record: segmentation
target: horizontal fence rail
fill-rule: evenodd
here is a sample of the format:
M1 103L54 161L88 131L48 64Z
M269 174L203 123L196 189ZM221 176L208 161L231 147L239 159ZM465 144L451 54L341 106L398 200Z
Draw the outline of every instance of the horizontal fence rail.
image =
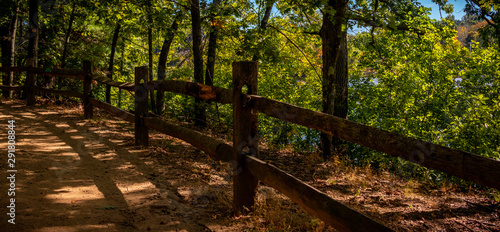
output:
M311 128L354 143L383 152L389 155L405 159L419 165L448 173L457 177L500 190L500 161L485 157L427 142L365 125L330 115L306 109L285 103L255 95L248 95L246 100L248 105L267 115L286 121Z
M232 147L223 141L205 135L197 131L175 125L159 118L151 117L145 117L145 125L150 128L168 135L178 138L187 142L208 154L215 160L226 161L232 160ZM90 102L97 107L102 109L126 121L131 122L135 122L135 115L106 103L93 98L91 98Z
M348 207L335 200L324 193L305 183L293 176L272 165L251 156L246 156L246 164L252 174L264 183L274 188L288 197L298 204L307 211L340 231L374 231L392 231L391 229Z
M224 104L232 104L232 90L227 89L219 87L206 85L198 83L185 81L175 80L164 80L162 81L152 81L144 83L144 88L148 90L155 90L174 93L183 94L197 98L216 102ZM136 86L134 83L126 82L117 82L110 79L106 77L101 76L93 75L93 79L101 83L105 84L122 89L130 91L136 91Z
M109 78L101 76L95 75L94 76L93 74L92 79L100 82L111 86L130 91L135 91L135 87L134 83L124 82L118 82L114 81Z
M213 159L223 161L230 161L233 159L232 155L233 151L232 147L221 140L215 139L209 136L207 136L197 131L186 128L169 123L167 121L152 117L146 117L145 120L145 125L150 128L168 135L178 138L187 142L201 150L210 155Z
M83 98L83 93L73 91L59 90L44 88L37 86L33 86L32 88L33 90L43 92L52 94L65 96L72 97Z
M233 104L232 90L227 89L219 87L211 86L193 82L182 81L178 80L164 80L162 81L157 81L149 82L145 83L145 88L149 90L157 90L188 95L196 98L218 102L224 104Z
M108 112L126 121L131 122L133 123L135 120L135 115L126 111L123 110L117 107L115 107L109 104L98 100L93 98L91 98L89 99L91 104Z
M86 75L86 71L91 73L91 70L75 70L63 69L41 68L33 67L34 63L32 59L27 59L27 67L0 67L0 72L26 72L27 74L24 86L10 86L0 85L0 89L4 90L19 91L25 91L25 95L27 103L27 105L34 105L36 101L35 96L35 92L41 92L70 97L83 98L85 101L85 93L81 93L74 91L59 90L40 87L35 85L36 79L35 75L40 75L62 77L82 80Z
M57 76L76 79L82 78L85 74L83 72L79 70L57 69L48 68L26 67L0 67L0 72L29 72L33 74L45 75L52 76Z
M2 90L13 91L20 91L24 90L25 87L23 86L12 86L4 85L0 85L0 89Z

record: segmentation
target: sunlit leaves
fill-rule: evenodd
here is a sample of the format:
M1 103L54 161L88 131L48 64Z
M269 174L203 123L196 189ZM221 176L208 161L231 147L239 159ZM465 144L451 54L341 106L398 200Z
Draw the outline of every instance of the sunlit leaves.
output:
M409 33L376 30L373 38L367 33L362 33L353 38L350 53L352 62L350 67L351 77L351 94L350 99L351 111L350 118L371 125L446 146L479 154L488 157L499 158L500 114L498 101L500 89L498 80L500 75L499 71L500 55L495 48L482 47L474 43L471 49L462 47L456 39L456 31L449 27L429 21L426 25L426 32L423 36Z

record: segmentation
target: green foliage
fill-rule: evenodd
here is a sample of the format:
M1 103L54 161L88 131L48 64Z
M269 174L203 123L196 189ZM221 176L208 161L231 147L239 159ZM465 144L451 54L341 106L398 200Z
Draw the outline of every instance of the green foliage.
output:
M499 104L498 95L500 91L498 82L500 57L497 49L493 47L481 47L476 43L471 50L462 46L456 39L456 30L441 24L427 24L425 34L420 36L405 32L396 32L377 30L374 41L368 33L361 33L352 39L350 73L351 71L350 119L359 122L426 141L474 153L491 158L500 159L500 149ZM355 147L352 152L354 159L368 158L370 164L384 168L410 173L437 181L442 179L442 175L393 158L388 158L382 154Z
M349 35L349 120L492 158L500 159L500 106L499 93L500 57L498 45L485 46L477 43L466 47L456 40L457 32L452 21L437 22L428 18L429 9L414 1L382 1L356 0L350 2L349 17L355 18L346 27L367 26L361 33ZM321 111L321 51L322 43L318 34L321 28L322 14L319 10L326 1L318 0L297 1L293 0L275 2L276 7L266 30L259 27L265 8L271 1L224 0L216 12L206 3L201 4L202 16L214 14L219 36L213 85L232 89L231 63L240 60L251 60L255 54L259 57L259 95L317 111ZM92 1L76 1L75 19L71 32L66 68L80 69L84 59L92 61L97 73L107 69L113 32L118 22L122 25L114 62L114 80L122 82L134 82L134 68L148 64L147 29L153 27L153 71L156 75L159 51L176 12L181 11L184 19L180 24L167 60L167 79L192 81L191 23L186 8L190 1L153 1L149 8L146 1ZM73 2L56 1L53 7L40 13L43 36L40 52L40 67L59 66ZM259 114L259 137L269 144L278 147L290 147L297 150L315 151L320 134L313 130ZM357 165L370 165L376 168L392 170L403 175L418 176L437 182L442 181L446 176L438 172L430 172L424 168L350 143L349 148L350 159ZM167 116L191 123L194 105L191 97L169 93L165 95ZM216 131L231 135L232 121L232 105L211 104L208 108L207 118ZM132 94L112 88L112 104L133 111L134 105ZM82 90L78 80L58 82L57 88ZM99 83L94 89L95 98L104 99L105 87ZM204 17L203 32L205 41L212 25L208 17ZM475 26L481 19L470 15L461 21ZM25 57L27 43L22 43L17 50L17 57ZM446 1L439 1L445 11L452 10ZM1 12L0 23L6 22L8 14ZM153 25L147 18L152 15ZM20 12L21 19L27 16ZM20 8L27 8L23 2Z

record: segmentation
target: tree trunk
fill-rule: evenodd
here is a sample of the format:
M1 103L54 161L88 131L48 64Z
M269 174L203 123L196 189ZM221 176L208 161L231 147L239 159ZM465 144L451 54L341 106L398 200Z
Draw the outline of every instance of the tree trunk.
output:
M11 22L5 23L5 28L3 25L1 30L2 36L1 34L2 39L1 43L2 53L2 67L13 67L15 63L15 43L17 26L17 22L18 14L17 16L18 8L18 3L16 2L12 9L14 11L10 21ZM14 72L4 73L2 83L4 85L12 85L14 81ZM11 98L14 91L9 91L5 90L3 93L3 97Z
M120 27L121 29L121 25L122 24L118 23L117 24L114 31L112 42L110 57L108 69L108 78L112 80L113 80L114 60L117 43L119 35ZM111 104L111 86L107 85L106 88L106 103Z
M49 25L45 24L42 23L39 28L39 36L38 41L42 41L44 42L38 44L38 49L37 54L44 54L46 50L50 50L48 41L52 41L53 36L54 32L56 29L53 25ZM41 77L40 84L42 86L45 88L51 88L55 83L55 77L53 76L44 75L40 75L37 77ZM43 66L43 60L47 61L47 59L39 59L37 65L38 67ZM51 96L46 92L42 92L40 93L43 98L48 98Z
M213 84L214 73L215 67L215 63L217 46L217 41L218 31L215 18L215 13L211 13L210 15L211 23L211 29L209 35L209 40L207 56L207 60L206 64L207 64L205 76L205 84L208 85L212 86ZM220 0L214 0L211 5L213 12L216 12L220 3Z
M152 29L153 25L152 10L153 12L152 4L152 0L148 0L148 57L149 65L148 63L149 73L148 80L153 82L153 73L154 75L153 68L153 46ZM151 107L151 111L155 112L156 110L155 97L154 90L151 90L149 95L150 97Z
M348 80L347 59L347 20L346 13L348 5L348 0L343 0L339 1L329 0L328 5L324 7L323 24L320 34L322 38L323 57L322 82L323 112L332 115L343 118L347 118L347 113L348 105L347 101L348 91L347 84ZM321 136L321 146L324 159L331 156L332 146L332 137L323 133ZM333 145L338 146L340 141L336 138Z
M74 1L72 6L72 10L70 14L70 17L64 40L62 57L61 58L61 63L60 67L65 69L68 50L68 45L69 45L72 28L75 17L76 1ZM62 77L58 77L57 80L58 85L57 85L60 90L62 86L63 78ZM58 96L55 97L58 98Z
M37 67L38 61L37 63L38 51L38 41L39 33L38 12L38 0L29 0L29 28L28 35L29 39L28 46L28 58L32 58L34 63L34 67Z
M72 29L73 23L75 17L76 1L74 1L72 7L72 11L71 11L69 23L68 28L66 32L65 37L63 48L63 52L61 60L61 68L63 68L66 66L66 62L68 46Z
M264 16L260 23L260 27L262 31L266 29L274 3L274 2L275 1L271 2L269 6L267 6L265 11ZM260 57L259 53L256 53L252 58L253 61L257 61L261 58Z
M192 27L193 46L194 72L194 78L195 82L200 83L204 83L203 68L203 62L201 52L201 20L200 13L199 0L191 0L191 5ZM195 99L195 126L206 127L207 123L206 122L205 105L203 101L199 99Z
M18 47L22 45L24 42L25 31L24 28L24 19L21 14L21 17L18 17L17 33L16 38L17 36L17 41ZM14 63L14 66L23 66L24 61L23 63L25 57L17 56L17 60L15 65ZM19 80L22 75L23 74L19 72L15 72L14 75L14 82L12 83L16 83ZM19 94L20 96L18 97L22 98L22 96L20 92Z
M18 33L17 37L18 43L17 41L18 46L22 44L23 44L24 40L24 19L25 18L22 17L18 18L19 23L18 24L18 28L17 33ZM23 59L22 59L19 57L18 56L17 62L17 66L23 66ZM20 73L15 73L17 74L16 77L16 79L18 75L19 76Z
M125 42L126 41L122 40L121 58L120 63L120 72L123 76L124 61L125 47ZM122 89L118 89L118 106L120 109L122 102Z
M178 12L171 26L168 30L167 35L164 40L159 58L158 65L158 80L166 80L166 64L170 47L173 41L175 36L178 29L178 23L181 19L182 13ZM157 91L157 111L156 109L157 114L163 114L165 110L165 96L164 91Z
M38 44L38 34L39 30L38 19L38 0L29 0L29 26L27 31L28 39L28 52L27 57L28 59L32 59L32 65L33 67L37 67ZM27 91L23 91L22 99L26 99L28 96L26 92ZM36 85L36 74L34 74L35 76L33 77L34 81L33 81L32 85Z
M339 55L336 65L336 72L334 82L335 89L334 104L334 114L332 115L342 118L347 119L348 113L348 62L347 39L347 31L344 31L342 37L343 37L340 48ZM338 138L334 137L333 136L332 141L333 148L337 151L337 154L344 155L346 151L344 146L345 142Z
M153 70L153 50L152 45L153 47L152 40L152 30L151 26L148 30L148 70L149 68L148 79L149 81L153 81L153 74L154 74L152 70ZM151 99L150 101L151 103L152 109L153 111L156 107L155 108L154 90L151 90L149 95Z

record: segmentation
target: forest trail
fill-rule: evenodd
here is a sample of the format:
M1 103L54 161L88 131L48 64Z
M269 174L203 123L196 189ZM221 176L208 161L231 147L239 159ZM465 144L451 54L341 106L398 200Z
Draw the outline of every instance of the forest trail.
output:
M167 170L169 166L158 163L158 159L148 156L148 150L133 145L133 125L113 119L99 120L84 120L81 107L74 108L40 105L28 107L21 101L4 101L0 106L0 120L5 126L0 129L3 155L0 166L1 170L7 170L7 120L15 119L16 141L16 216L15 225L7 224L6 210L2 210L0 225L1 231L37 231L41 232L56 231L204 231L209 229L203 220L204 207L195 208L192 204L187 204L193 189L185 186L175 186L188 171L175 168ZM2 192L2 208L9 204L6 190ZM4 190L8 189L7 178L2 178L1 185ZM210 225L220 231L226 230L215 225ZM218 220L211 220L212 224Z

